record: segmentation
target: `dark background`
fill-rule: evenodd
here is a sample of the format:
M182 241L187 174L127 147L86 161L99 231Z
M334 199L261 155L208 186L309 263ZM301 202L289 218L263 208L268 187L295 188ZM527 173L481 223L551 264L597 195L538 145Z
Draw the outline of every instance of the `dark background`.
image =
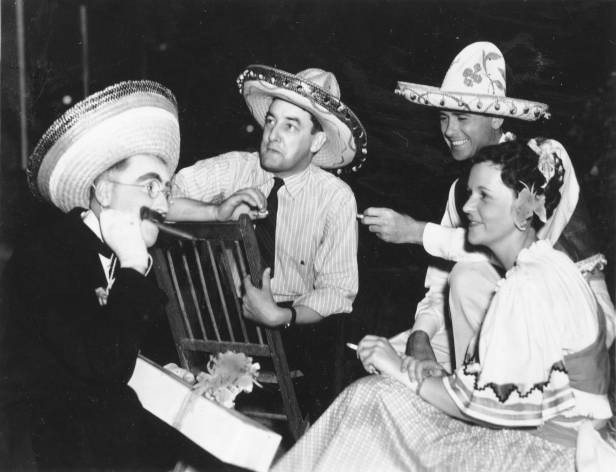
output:
M29 152L55 117L84 96L84 89L79 7L87 7L88 89L91 93L119 80L146 78L159 81L173 90L179 101L182 138L181 167L200 159L230 150L255 149L261 136L237 90L235 79L249 63L262 63L293 72L316 66L334 72L340 82L342 97L362 121L368 132L368 161L358 173L344 176L355 192L360 210L368 206L387 206L422 219L440 220L449 185L459 172L441 140L435 111L413 105L392 93L398 80L439 85L453 57L466 45L477 40L491 40L503 50L508 64L508 95L550 103L553 119L545 123L505 122L505 128L523 135L547 136L560 140L570 152L592 216L596 238L611 264L606 271L613 291L614 225L616 194L616 66L616 3L601 1L552 1L548 2L320 0L308 1L256 0L122 0L60 1L26 0L24 4ZM51 207L33 201L27 192L20 159L17 47L15 1L2 0L2 84L0 160L0 268L23 233L55 216ZM354 308L368 330L388 335L410 325L415 303L421 296L425 268L429 260L422 248L385 244L360 227L360 293Z

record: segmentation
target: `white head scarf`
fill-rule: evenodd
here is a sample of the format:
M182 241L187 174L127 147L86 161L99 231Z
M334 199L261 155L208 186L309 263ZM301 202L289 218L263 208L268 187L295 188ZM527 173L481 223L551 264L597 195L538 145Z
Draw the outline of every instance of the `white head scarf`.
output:
M549 240L552 245L556 243L565 227L568 223L577 205L579 198L580 189L572 163L567 152L561 144L557 140L547 139L539 143L535 138L528 142L529 147L541 156L549 156L556 155L560 160L564 169L564 178L563 183L560 189L561 199L551 216L546 223L538 232L538 238Z

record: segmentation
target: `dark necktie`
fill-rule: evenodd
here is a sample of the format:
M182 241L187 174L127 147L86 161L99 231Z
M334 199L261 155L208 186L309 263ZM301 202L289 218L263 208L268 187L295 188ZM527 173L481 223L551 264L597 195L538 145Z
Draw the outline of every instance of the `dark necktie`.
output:
M98 253L107 258L111 258L113 254L113 253L110 247L95 235L91 238L92 243L94 246L94 248Z
M284 185L284 181L280 178L274 177L274 185L267 199L267 206L268 214L264 219L257 221L255 231L262 257L266 266L271 268L270 277L274 278L275 252L275 244L276 224L278 205L278 191Z
M108 245L96 237L95 242L97 252L102 256L110 260L110 264L109 271L108 275L110 279L114 278L119 265L119 261L118 261L116 256L109 247Z

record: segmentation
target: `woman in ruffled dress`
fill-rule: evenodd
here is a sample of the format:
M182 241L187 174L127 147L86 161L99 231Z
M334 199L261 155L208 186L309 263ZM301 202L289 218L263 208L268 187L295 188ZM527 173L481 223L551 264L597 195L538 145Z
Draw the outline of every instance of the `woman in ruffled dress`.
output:
M487 248L503 273L479 333L470 341L463 365L450 374L435 367L430 377L422 375L421 365L408 357L400 357L386 339L367 335L359 345L358 356L368 372L380 374L369 376L348 387L287 455L276 464L274 471L448 470L455 471L531 470L536 471L575 470L576 436L581 425L599 427L612 416L607 396L609 366L605 338L605 319L584 277L567 256L553 249L547 241L537 239L537 232L558 205L565 171L557 156L535 151L522 142L509 142L484 148L475 156L468 182L469 197L463 209L470 219L467 242Z

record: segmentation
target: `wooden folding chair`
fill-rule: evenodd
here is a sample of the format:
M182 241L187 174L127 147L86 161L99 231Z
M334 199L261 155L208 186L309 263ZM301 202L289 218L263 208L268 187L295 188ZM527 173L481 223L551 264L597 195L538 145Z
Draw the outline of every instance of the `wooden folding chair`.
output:
M172 226L186 233L186 237L162 235L154 251L154 265L157 281L168 297L167 314L183 368L204 370L210 354L229 350L257 357L271 358L276 380L279 386L284 414L264 413L255 415L276 419L286 419L294 439L298 439L307 427L307 422L302 417L280 334L277 330L261 327L244 318L242 306L243 280L249 274L254 285L260 288L263 266L251 220L243 214L238 221L176 224Z

